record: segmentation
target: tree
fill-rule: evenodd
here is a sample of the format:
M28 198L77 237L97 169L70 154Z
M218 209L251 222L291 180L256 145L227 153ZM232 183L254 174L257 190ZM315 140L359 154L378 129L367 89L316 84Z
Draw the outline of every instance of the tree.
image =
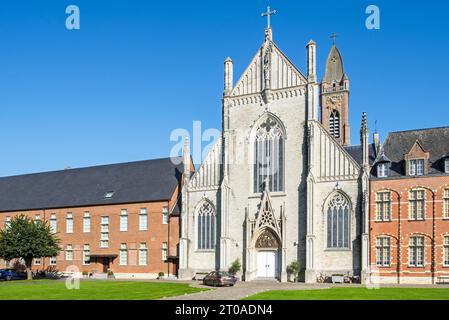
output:
M240 260L238 259L236 259L229 268L229 274L230 272L233 276L234 275L240 271L241 267Z
M27 274L27 279L32 280L31 264L34 258L41 258L57 256L60 250L59 246L60 240L51 231L51 229L46 221L34 221L30 218L24 215L20 215L13 218L10 222L4 229L0 230L0 258L9 261L15 259L22 259L25 263Z

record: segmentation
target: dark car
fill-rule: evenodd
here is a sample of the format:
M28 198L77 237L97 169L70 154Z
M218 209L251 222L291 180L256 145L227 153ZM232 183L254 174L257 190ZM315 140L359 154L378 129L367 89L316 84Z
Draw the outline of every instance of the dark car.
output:
M217 286L227 286L225 285L233 286L237 282L237 278L233 275L227 272L213 271L215 272L210 272L209 274L204 277L203 282L204 285Z
M13 280L22 280L26 278L26 274L25 274L22 272L15 271L14 269L0 269L0 280L10 281Z

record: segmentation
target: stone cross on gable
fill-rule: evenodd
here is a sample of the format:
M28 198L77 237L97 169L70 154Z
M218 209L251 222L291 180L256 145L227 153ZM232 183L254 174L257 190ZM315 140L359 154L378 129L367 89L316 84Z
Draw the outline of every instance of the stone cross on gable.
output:
M262 17L267 17L267 29L270 29L271 27L270 20L271 22L271 16L276 14L277 12L276 10L272 10L272 12L270 6L267 7L267 12L263 13L262 12Z
M335 45L336 39L338 36L335 32L333 32L330 38L332 39L332 44Z

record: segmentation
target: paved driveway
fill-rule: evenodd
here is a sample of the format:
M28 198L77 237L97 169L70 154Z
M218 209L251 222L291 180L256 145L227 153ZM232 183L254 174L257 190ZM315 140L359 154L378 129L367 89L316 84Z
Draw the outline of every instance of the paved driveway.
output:
M203 285L198 282L192 282L192 287L213 289L207 291L175 297L165 298L163 300L239 300L258 293L271 290L309 290L330 288L332 284L311 284L311 285L300 283L281 283L273 281L253 281L249 282L239 282L233 287L221 287L215 288Z

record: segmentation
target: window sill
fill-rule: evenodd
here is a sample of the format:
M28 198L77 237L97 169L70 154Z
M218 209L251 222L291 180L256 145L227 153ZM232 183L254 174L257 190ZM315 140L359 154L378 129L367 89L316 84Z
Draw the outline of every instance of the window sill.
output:
M424 265L420 266L418 266L408 265L408 268L423 269L426 267Z
M328 252L350 252L353 250L349 248L328 248L323 251Z
M427 220L425 219L408 219L408 222L424 222Z
M388 265L376 265L377 268L383 268L384 269L391 268L391 265L386 266Z
M392 222L392 220L374 220L375 223L388 223Z
M197 253L214 253L217 251L214 249L198 249L194 252Z

